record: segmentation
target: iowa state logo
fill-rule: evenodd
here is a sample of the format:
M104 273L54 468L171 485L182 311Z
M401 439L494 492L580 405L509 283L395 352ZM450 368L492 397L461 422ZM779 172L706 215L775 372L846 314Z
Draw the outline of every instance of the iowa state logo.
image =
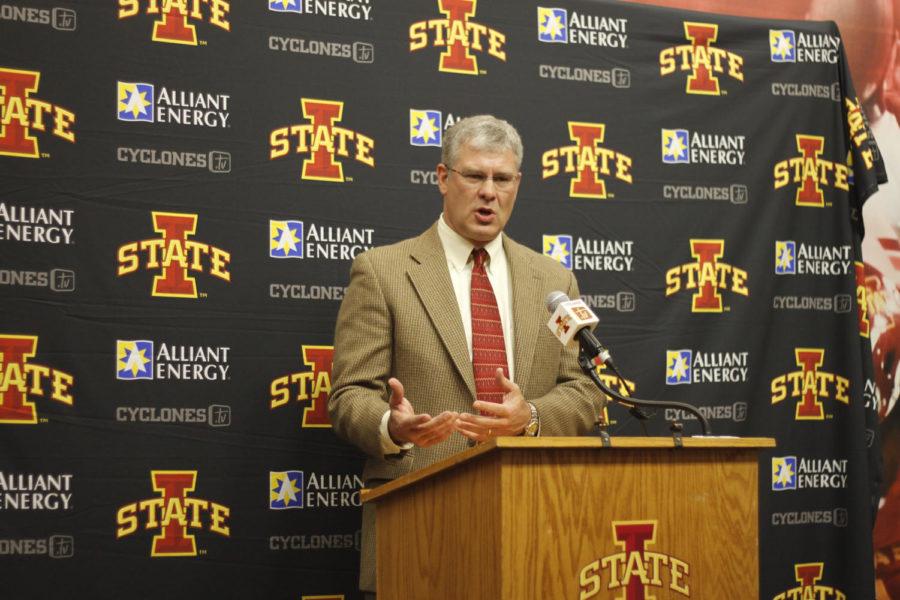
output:
M430 45L443 48L439 61L439 70L444 72L473 75L484 74L479 69L476 53L486 52L498 60L506 62L505 46L506 36L502 33L471 20L475 16L477 0L438 0L438 8L445 18L416 22L411 24L409 30L409 51L413 52L424 49Z
M156 297L197 298L198 293L196 277L189 275L189 271L202 272L206 271L211 275L227 282L231 282L231 275L227 268L232 258L229 252L208 244L189 239L196 231L198 218L196 214L171 213L153 211L152 216L153 228L161 237L127 243L119 247L117 254L118 260L117 275L121 277L135 272L142 266L149 270L160 270L154 278L151 295Z
M615 150L603 146L606 136L606 124L600 123L568 121L569 138L574 143L545 151L542 156L542 179L547 179L563 173L571 176L569 192L570 197L604 199L614 197L608 192L606 178L612 177L620 181L631 184L633 179L631 174L632 158Z
M823 186L849 192L851 171L848 165L822 158L826 141L823 136L804 134L795 134L798 155L778 162L774 167L774 189L778 190L790 185L796 186L795 205L803 207L826 207Z
M667 48L661 51L659 57L660 75L664 77L679 71L688 73L685 91L689 94L696 94L718 96L728 92L721 89L719 74L724 74L740 82L744 81L743 66L744 62L741 56L715 46L718 34L718 24L691 22L685 21L684 26L685 38L690 43Z
M301 351L303 364L310 370L293 373L273 379L270 386L270 409L274 410L286 405L292 400L299 402L309 402L309 406L304 407L301 428L331 428L327 410L328 399L331 391L331 375L334 350L332 346L303 345Z
M207 529L211 532L230 538L230 528L227 522L230 516L230 508L216 502L188 496L196 490L197 471L153 470L151 474L152 488L159 496L124 505L116 513L116 538L120 539L136 532L142 523L142 530L160 530L152 538L151 557L198 556L196 536L188 533L188 529Z
M301 98L302 115L310 122L282 127L272 131L270 135L270 160L281 158L291 153L309 155L303 161L301 175L301 179L336 182L353 181L344 177L342 158L348 158L352 155L354 160L369 167L375 168L375 161L372 153L376 144L373 139L363 134L337 125L343 118L344 102L309 98Z
M725 243L722 239L690 239L691 255L695 261L671 268L666 273L666 298L683 290L694 290L692 297L692 312L701 312L720 313L728 309L724 305L722 291L726 290L744 296L749 296L749 289L747 283L748 275L747 271L722 261Z
M197 27L190 21L201 22L205 19L211 24L225 31L230 31L230 23L227 19L231 3L227 0L147 0L143 2L136 0L119 0L118 19L123 20L140 14L141 4L145 4L144 13L157 17L153 27L152 41L195 46L206 44L198 40Z
M8 334L0 334L0 423L11 424L37 424L38 420L35 403L28 398L49 396L51 400L72 406L74 401L70 389L74 382L74 377L63 371L29 361L35 356L39 338L35 336Z
M599 596L604 591L621 591L617 598L632 600L651 600L657 597L654 590L667 590L689 598L691 594L689 578L690 564L672 555L651 550L650 546L656 545L658 524L656 520L641 521L612 521L612 536L614 544L622 551L596 559L581 570L579 580L580 599L585 600Z
M771 382L771 403L775 405L789 398L798 400L795 411L795 420L822 420L826 418L822 400L831 399L848 406L850 382L848 378L821 369L824 363L825 349L800 347L795 349L795 363L799 369L775 377Z
M837 588L819 583L823 579L824 569L824 563L800 563L794 565L794 576L799 585L791 588L774 596L771 600L847 600L847 595Z
M41 158L36 132L44 133L49 130L53 135L71 143L77 141L72 127L76 119L75 114L69 110L32 96L39 88L41 72L0 67L0 155L30 158Z

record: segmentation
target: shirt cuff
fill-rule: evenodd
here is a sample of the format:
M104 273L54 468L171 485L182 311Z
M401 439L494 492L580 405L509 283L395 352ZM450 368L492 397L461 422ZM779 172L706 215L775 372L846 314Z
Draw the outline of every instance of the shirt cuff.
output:
M379 428L381 440L381 447L383 455L392 455L401 453L401 452L410 450L414 445L411 441L400 445L395 444L389 433L388 424L390 416L390 409L384 413Z

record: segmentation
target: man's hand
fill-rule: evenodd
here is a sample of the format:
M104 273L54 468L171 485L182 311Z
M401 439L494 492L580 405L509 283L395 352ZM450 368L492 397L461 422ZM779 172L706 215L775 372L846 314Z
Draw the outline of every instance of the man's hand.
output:
M502 369L498 368L495 374L497 381L506 392L501 403L477 401L473 403L473 408L482 414L474 414L462 413L456 421L456 430L468 438L482 443L493 437L504 436L515 436L522 433L531 418L531 411L518 385L506 378Z
M401 445L409 442L421 447L428 447L439 443L447 439L455 429L454 424L459 415L455 412L446 411L434 417L427 414L416 414L411 404L404 396L404 389L402 384L397 378L390 378L388 383L392 391L390 402L390 416L388 422L388 432L394 443Z

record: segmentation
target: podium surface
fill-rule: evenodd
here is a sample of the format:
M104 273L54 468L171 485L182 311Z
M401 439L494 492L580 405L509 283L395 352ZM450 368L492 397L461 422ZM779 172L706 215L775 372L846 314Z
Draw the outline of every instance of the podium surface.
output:
M614 599L632 600L680 598L758 598L758 450L776 445L770 438L683 438L683 447L676 447L672 437L649 438L613 437L608 448L597 438L574 437L506 438L492 440L374 489L362 491L363 501L376 503L377 541L377 580L379 600L438 599Z

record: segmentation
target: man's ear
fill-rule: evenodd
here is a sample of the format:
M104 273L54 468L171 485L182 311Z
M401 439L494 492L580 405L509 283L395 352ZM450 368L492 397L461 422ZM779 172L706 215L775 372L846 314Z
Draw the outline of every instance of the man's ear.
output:
M436 172L438 180L438 186L440 191L442 195L446 194L448 185L447 180L450 174L450 172L446 165L439 163L436 167Z

